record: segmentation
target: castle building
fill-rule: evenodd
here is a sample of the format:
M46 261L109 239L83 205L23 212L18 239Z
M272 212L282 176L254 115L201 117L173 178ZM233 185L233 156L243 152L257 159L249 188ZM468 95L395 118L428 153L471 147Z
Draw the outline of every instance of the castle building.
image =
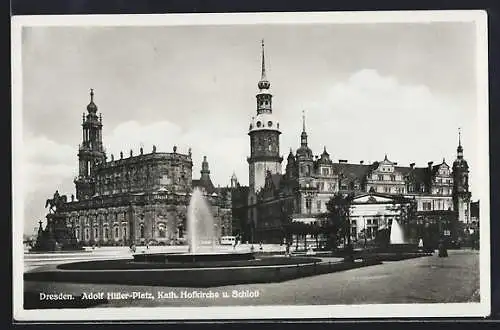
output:
M422 224L427 223L439 224L444 235L455 236L461 224L469 223L470 193L468 189L468 165L464 158L459 132L459 144L457 150L457 157L451 168L444 159L439 163L429 162L425 167L416 167L414 163L404 166L399 165L386 156L381 160L366 165L362 160L358 163L350 163L346 160L333 161L325 146L321 155L314 155L308 144L305 113L302 117L302 131L300 135L300 145L296 151L290 150L285 168L285 173L281 173L282 158L279 154L279 125L272 111L271 95L269 91L270 83L266 78L264 48L262 43L262 77L258 83L259 91L257 95L257 116L253 117L249 128L250 142L248 202L248 239L257 242L280 243L284 238L286 225L291 222L314 223L325 221L328 201L336 194L354 194L350 215L352 238L367 237L373 240L378 230L389 227L393 220L401 221L410 208L415 212L411 221Z
M200 180L192 180L192 169L193 165L191 150L186 153L180 153L174 145L172 152L157 152L155 145L150 153L144 153L142 146L138 155L134 155L132 149L126 158L122 151L116 160L113 155L108 159L102 142L102 116L97 115L98 108L94 101L94 91L91 90L87 113L83 118L83 140L78 151L79 173L75 179L76 199L73 195L59 210L66 218L67 227L72 228L77 239L85 244L111 245L156 243L161 244L177 244L185 240L186 224L186 216L192 190L196 187L202 189L213 211L217 235L226 235L232 233L231 200L231 189L216 187L212 184L207 157L203 158Z

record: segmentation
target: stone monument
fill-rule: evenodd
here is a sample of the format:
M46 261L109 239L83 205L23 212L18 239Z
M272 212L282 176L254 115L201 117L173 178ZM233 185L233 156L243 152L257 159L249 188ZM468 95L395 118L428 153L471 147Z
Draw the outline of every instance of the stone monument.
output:
M52 199L47 199L45 207L49 207L49 212L46 216L47 222L45 229L42 228L42 221L39 222L39 227L37 239L35 246L30 250L33 251L44 252L67 250L83 250L83 248L78 242L72 228L68 228L66 222L66 217L63 210L67 200L66 196L60 196L57 190Z

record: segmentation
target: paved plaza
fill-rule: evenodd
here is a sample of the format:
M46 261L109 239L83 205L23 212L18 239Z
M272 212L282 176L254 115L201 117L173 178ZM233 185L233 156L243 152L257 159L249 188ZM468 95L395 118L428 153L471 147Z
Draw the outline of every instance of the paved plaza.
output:
M217 306L252 305L370 304L381 303L434 303L479 302L479 252L470 250L451 250L448 258L438 258L437 255L400 261L388 262L378 265L303 278L277 283L246 285L236 285L207 288L191 288L113 285L40 282L25 281L25 293L65 293L79 296L83 293L116 293L137 292L137 299L113 299L94 307L178 306ZM222 293L227 293L229 297L223 298ZM213 295L219 295L218 299Z

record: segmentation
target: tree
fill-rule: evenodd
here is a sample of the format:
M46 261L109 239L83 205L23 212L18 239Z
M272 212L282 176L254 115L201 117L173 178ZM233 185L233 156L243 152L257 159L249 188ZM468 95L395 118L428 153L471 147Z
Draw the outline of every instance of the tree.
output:
M351 235L350 230L350 208L355 195L352 193L345 195L337 192L326 204L327 210L327 219L326 230L328 234L328 244L333 251L337 246L339 238L343 238L345 243L347 240L347 248L352 249L350 238Z

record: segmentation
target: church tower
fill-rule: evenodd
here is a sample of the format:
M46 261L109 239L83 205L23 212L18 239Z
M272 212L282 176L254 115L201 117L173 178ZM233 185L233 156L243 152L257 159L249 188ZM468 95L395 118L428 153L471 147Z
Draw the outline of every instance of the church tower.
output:
M95 184L93 176L95 168L101 163L105 162L106 157L102 141L102 117L97 115L98 108L94 102L94 92L91 88L90 95L90 102L87 107L88 115L83 114L83 123L82 121L83 135L82 142L79 147L78 160L79 158L79 174L75 181L77 199L80 200L91 198L95 192Z
M469 223L470 217L469 218L471 192L470 194L469 189L468 183L469 173L469 169L467 161L463 158L463 148L461 144L461 133L459 130L459 143L457 149L457 159L454 161L452 169L453 169L453 196L454 210L458 212L458 221L464 223Z
M269 171L273 174L281 174L281 164L283 159L279 153L279 137L281 133L279 129L279 124L272 112L272 95L269 90L270 84L266 77L264 45L264 41L262 41L262 57L261 78L258 84L259 91L256 96L257 109L257 115L252 118L249 128L251 154L247 159L249 166L249 190L254 194L258 192L264 185L266 173Z

